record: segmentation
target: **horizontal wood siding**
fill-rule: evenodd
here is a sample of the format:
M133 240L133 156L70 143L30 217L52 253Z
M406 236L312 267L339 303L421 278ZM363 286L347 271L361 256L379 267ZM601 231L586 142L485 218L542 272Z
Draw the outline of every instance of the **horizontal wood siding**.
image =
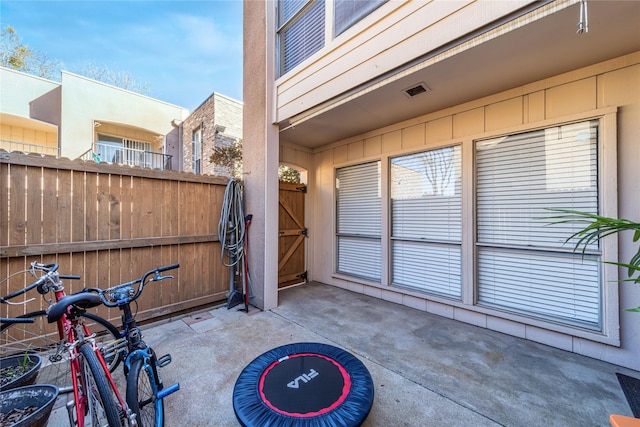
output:
M228 269L221 264L217 227L227 179L172 171L159 171L32 155L0 151L0 281L25 268L33 261L59 263L59 273L82 276L80 281L65 280L66 293L71 293L86 287L106 288L135 279L154 267L178 262L182 267L171 272L176 278L150 284L138 301L138 320L147 320L203 305L223 301L228 291ZM23 305L0 307L3 318L46 307L48 303L33 290L27 297L36 299ZM33 282L32 278L22 273L0 284L0 295L5 295ZM118 321L120 312L100 307L97 312L107 318Z

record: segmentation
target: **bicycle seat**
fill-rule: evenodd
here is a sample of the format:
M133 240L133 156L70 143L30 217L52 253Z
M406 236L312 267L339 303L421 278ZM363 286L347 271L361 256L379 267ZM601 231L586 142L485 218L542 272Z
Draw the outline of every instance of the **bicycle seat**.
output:
M86 309L98 306L102 304L100 296L92 293L80 293L76 294L70 295L64 297L58 302L51 306L47 314L47 319L50 324L60 319L62 315L66 313L69 306L74 306L82 309Z

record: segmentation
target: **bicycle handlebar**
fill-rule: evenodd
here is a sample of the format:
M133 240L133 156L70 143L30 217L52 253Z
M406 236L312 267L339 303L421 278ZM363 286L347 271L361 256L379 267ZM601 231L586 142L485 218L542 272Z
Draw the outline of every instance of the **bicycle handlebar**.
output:
M180 267L179 263L172 264L155 268L143 274L141 278L106 289L94 288L86 288L82 291L98 293L104 305L110 307L117 307L123 304L129 303L135 300L140 296L149 276L154 275L154 276L150 281L157 281L169 278L173 278L173 276L160 276L160 273ZM138 289L132 294L129 292L123 293L117 291L126 288L130 288L139 283Z
M7 303L8 300L25 293L32 289L45 283L56 272L58 268L58 264L40 264L35 262L31 264L33 268L45 271L47 272L33 283L24 288L9 294L3 297L0 297L0 303Z
M25 293L36 287L38 288L38 292L42 294L47 292L41 288L46 282L59 279L65 279L78 280L82 277L73 275L57 275L56 273L59 267L58 263L44 264L33 262L31 265L32 269L44 271L45 273L34 282L24 288L21 289L0 298L0 303L8 303L8 300ZM53 279L56 274L58 279Z

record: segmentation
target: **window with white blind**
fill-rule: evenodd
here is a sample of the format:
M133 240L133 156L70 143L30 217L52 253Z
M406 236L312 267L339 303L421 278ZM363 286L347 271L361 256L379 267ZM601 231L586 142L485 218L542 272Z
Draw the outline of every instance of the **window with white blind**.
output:
M202 134L201 127L199 127L192 132L192 158L193 172L197 174L201 173L201 168L202 146Z
M571 209L593 213L599 213L598 162L599 120L592 120L476 142L477 300L478 304L572 325L598 330L602 328L602 305L601 253L597 241L590 245L584 253L573 253L571 242L565 244L565 240L585 225L572 223L550 225L553 214L547 208Z
M278 0L277 5L278 28L277 32L279 56L279 76L283 75L317 51L324 47L325 39L325 0Z
M432 150L391 159L391 263L392 285L460 299L461 295L461 152L460 145Z
M334 37L336 37L342 33L383 4L389 0L334 0Z
M377 281L381 281L381 163L377 161L337 169L336 173L337 257L337 272Z

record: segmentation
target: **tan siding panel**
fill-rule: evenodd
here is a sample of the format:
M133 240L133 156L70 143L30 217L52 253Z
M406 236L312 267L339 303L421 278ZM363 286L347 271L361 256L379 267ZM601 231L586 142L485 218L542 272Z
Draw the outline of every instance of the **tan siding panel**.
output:
M545 116L545 91L539 91L528 94L524 98L524 106L525 110L524 117L524 122L527 123L533 122L540 121L544 120Z
M372 138L368 138L364 140L364 156L367 157L373 156L377 156L381 154L382 140L381 136L377 136Z
M489 105L485 108L485 130L489 131L521 125L523 121L523 105L522 98L518 97Z
M425 127L424 123L422 123L417 125L405 128L402 131L402 148L405 149L417 147L425 145Z
M484 131L484 108L477 108L469 111L462 112L453 116L453 137L456 138L468 135L478 134Z
M546 119L564 116L580 112L593 110L596 109L596 77L591 77L548 89L546 92Z
M448 140L452 138L453 125L452 124L453 120L452 116L447 116L442 118L427 122L426 125L426 137L427 143L440 142L438 141Z
M361 159L364 155L364 146L363 141L355 141L357 142L350 143L348 146L348 160L356 160Z
M392 132L383 134L382 137L382 149L383 153L393 152L401 149L402 145L402 130Z

